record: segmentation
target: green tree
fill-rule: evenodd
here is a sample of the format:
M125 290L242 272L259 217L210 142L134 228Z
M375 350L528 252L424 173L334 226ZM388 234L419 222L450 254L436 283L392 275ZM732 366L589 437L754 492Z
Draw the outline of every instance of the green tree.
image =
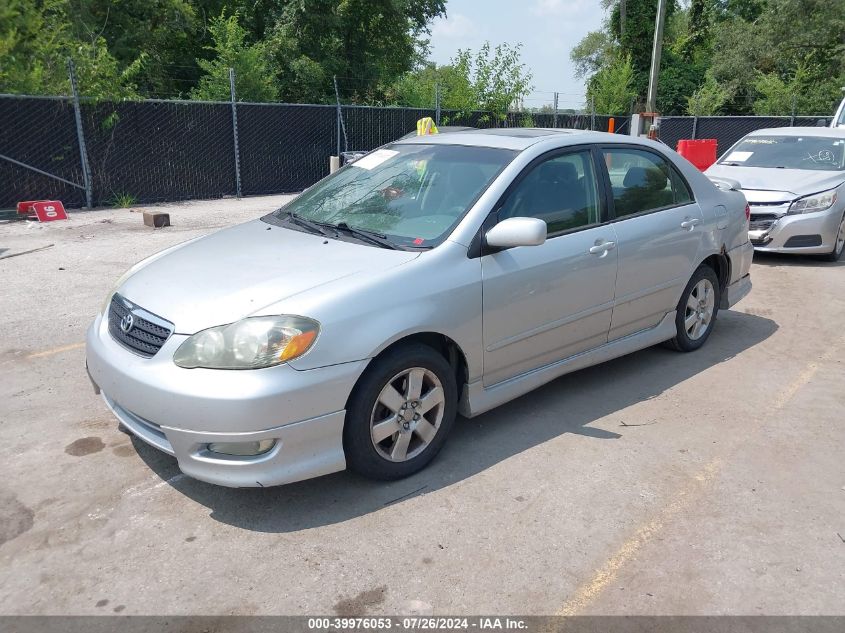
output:
M845 76L822 79L818 77L818 70L802 63L791 76L784 79L774 73L759 73L754 85L758 95L754 103L754 113L760 115L818 115L833 112L840 97L840 87Z
M598 113L615 115L628 113L632 104L636 98L636 92L634 88L634 71L630 56L626 56L617 58L594 74L588 83L587 96L592 102L595 109Z
M272 56L282 100L303 102L324 102L334 100L332 77L337 75L343 97L354 102L383 101L396 80L421 62L426 51L428 27L431 20L445 13L445 0L286 0L273 26L268 29L267 39Z
M716 18L721 20L730 19L739 19L750 22L755 21L763 12L766 7L766 0L713 0L713 6Z
M703 83L707 67L706 60L687 59L681 54L676 52L674 47L664 49L658 83L657 108L658 112L667 115L681 115L686 113L688 97Z
M37 3L27 0L6 0L0 8L0 92L35 94L70 94L67 61L71 57L75 63L80 92L86 96L102 98L124 98L137 96L133 81L139 71L141 60L137 60L122 69L117 61L109 52L104 37L96 35L86 40L79 40L74 37L67 1L61 0L47 0Z
M591 31L570 51L570 58L575 66L575 77L583 78L591 76L613 61L616 54L616 45L610 33L606 30Z
M196 61L205 74L201 78L198 85L191 91L191 98L202 100L228 100L230 96L230 84L229 69L234 68L236 79L236 96L239 101L275 101L278 94L267 57L264 44L246 44L246 30L238 24L238 15L226 16L222 13L219 17L212 19L208 27L213 43L208 49L215 54L211 60L201 59Z
M787 115L792 111L792 94L796 94L798 111L823 108L810 114L827 114L841 95L838 90L845 65L845 42L841 35L845 30L845 3L822 0L768 0L760 7L754 4L742 5L743 10L722 17L715 28L712 69L715 79L727 87L735 96L729 107L736 112L763 112ZM741 16L757 12L752 22Z
M454 64L471 79L472 90L478 109L489 112L495 119L502 121L514 103L529 93L532 88L531 81L532 75L520 58L521 42L513 46L506 43L491 48L489 41L485 43L474 56L469 49L458 51Z
M391 91L396 102L403 105L428 108L434 107L435 84L439 84L441 109L456 111L451 116L452 120L464 118L474 111L485 111L491 120L502 122L514 103L531 91L531 74L521 60L521 44L514 45L502 44L492 47L487 41L476 53L468 49L460 50L448 65L438 66L430 62L402 76Z
M73 38L81 42L88 42L99 37L103 38L109 52L121 68L126 68L142 57L144 62L136 70L135 81L140 91L149 96L170 97L186 93L199 77L200 69L194 62L194 58L203 56L205 25L198 19L195 9L190 0L68 0Z
M430 61L414 71L404 74L393 87L391 101L399 105L423 108L435 108L435 93L439 89L441 108L445 110L470 111L476 106L474 91L470 78L465 71L452 64L438 66Z
M713 4L714 0L691 0L688 10L675 13L676 17L685 18L684 27L678 35L673 48L687 61L692 61L705 50L709 50L709 45L711 41L711 33L713 18L716 8Z
M623 54L630 55L631 62L633 69L633 84L637 94L644 97L647 91L658 2L654 0L626 0L626 10L625 29L623 34L621 27L620 3L616 0L612 8L609 25L610 33L619 44ZM676 0L666 0L666 19L669 23L678 7ZM664 34L664 47L668 42L670 29L665 29Z
M731 98L731 94L729 90L717 82L712 73L708 71L705 76L705 80L701 87L694 91L687 101L687 114L695 116L710 116L718 114L725 104Z

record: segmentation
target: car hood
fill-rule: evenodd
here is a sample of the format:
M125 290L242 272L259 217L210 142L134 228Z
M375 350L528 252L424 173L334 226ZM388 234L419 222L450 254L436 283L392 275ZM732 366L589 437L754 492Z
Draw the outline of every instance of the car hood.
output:
M413 260L420 253L385 249L353 242L346 242L275 226L255 220L184 244L163 256L144 264L121 285L118 292L133 303L173 323L176 333L190 334L212 326L227 324L260 312L264 308L293 296L344 278L385 270Z
M748 167L720 165L716 164L708 168L705 175L715 177L724 177L739 181L743 190L756 190L773 191L789 193L794 197L815 193L835 187L845 182L845 172Z

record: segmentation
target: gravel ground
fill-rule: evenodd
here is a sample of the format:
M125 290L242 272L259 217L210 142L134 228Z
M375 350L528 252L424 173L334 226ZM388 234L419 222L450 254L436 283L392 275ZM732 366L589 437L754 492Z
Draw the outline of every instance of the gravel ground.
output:
M0 462L0 614L480 614L845 614L845 453L842 316L845 311L845 266L806 258L756 257L752 270L754 291L732 311L720 313L716 330L702 351L684 355L656 347L563 378L473 420L460 420L440 457L427 470L401 482L373 483L346 472L274 489L231 490L200 483L180 474L174 460L122 434L104 404L93 393L84 371L83 334L116 278L135 261L170 245L278 208L285 196L166 205L174 226L157 231L143 226L139 209L79 212L56 224L0 223L0 258L49 245L47 249L0 260Z

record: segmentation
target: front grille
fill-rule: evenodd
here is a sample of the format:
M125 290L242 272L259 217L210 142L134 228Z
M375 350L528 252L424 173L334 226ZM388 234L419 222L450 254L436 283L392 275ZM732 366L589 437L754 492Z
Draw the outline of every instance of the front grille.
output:
M135 353L148 358L154 356L173 332L173 324L135 305L118 294L112 296L108 317L108 326L111 336L117 341ZM127 322L123 320L131 316Z
M752 208L755 207L770 207L787 206L791 203L787 200L788 201L772 201L760 202L762 201L749 202L749 204Z
M777 220L777 216L754 214L752 212L750 219L749 230L755 231L762 230L770 230Z

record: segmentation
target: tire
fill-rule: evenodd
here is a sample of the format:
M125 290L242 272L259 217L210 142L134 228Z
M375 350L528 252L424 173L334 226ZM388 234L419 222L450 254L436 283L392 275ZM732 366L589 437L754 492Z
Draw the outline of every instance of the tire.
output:
M375 360L360 378L349 399L344 430L344 448L348 467L359 474L372 479L391 480L406 477L424 468L439 453L455 421L458 395L454 370L444 357L432 348L422 344L409 344L389 351Z
M678 351L689 352L696 350L703 346L712 331L716 321L720 300L720 287L718 278L713 269L706 265L702 265L695 271L682 294L676 310L676 336L666 343L671 348Z
M836 237L832 251L828 254L824 256L824 259L831 262L837 262L841 257L844 250L845 252L845 215L844 215L840 222L838 233Z

